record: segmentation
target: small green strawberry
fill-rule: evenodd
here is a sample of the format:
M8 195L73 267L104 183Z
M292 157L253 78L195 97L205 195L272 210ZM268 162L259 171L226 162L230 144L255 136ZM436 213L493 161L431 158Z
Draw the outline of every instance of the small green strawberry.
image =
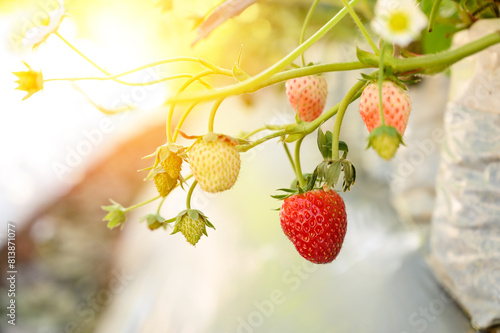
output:
M379 155L385 159L389 160L393 157L397 149L402 142L402 136L404 135L407 125L411 110L411 102L409 97L403 87L390 80L384 80L382 84L382 104L385 123L385 127L382 123L380 112L379 91L379 87L377 82L367 85L360 98L359 111L362 118L370 134L368 147L372 146Z
M311 75L309 76L301 77L288 80L285 85L286 87L286 93L290 104L296 112L300 119L305 122L311 122L320 116L324 108L326 102L328 91L327 86L327 82L324 76L318 75Z
M174 234L180 232L184 235L187 241L194 246L198 242L202 235L209 236L207 235L206 226L216 229L209 221L207 217L204 214L197 210L192 209L188 209L180 213L176 218L173 232L171 233Z
M189 152L189 162L193 175L198 182L200 188L207 192L214 193L224 191L233 187L238 177L241 162L239 152L236 147L238 141L228 136L212 133L208 133L193 144Z

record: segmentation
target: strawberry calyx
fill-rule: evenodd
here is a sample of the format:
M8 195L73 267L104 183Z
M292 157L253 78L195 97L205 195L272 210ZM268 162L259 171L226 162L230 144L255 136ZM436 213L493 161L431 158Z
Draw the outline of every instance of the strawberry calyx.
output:
M161 227L165 228L166 229L169 222L167 222L165 218L156 213L155 214L151 213L144 216L138 221L141 222L146 222L149 229L151 230L155 230Z
M394 156L400 144L404 144L402 137L395 127L387 125L380 125L380 126L372 130L368 138L368 144L367 148L372 147L383 159L390 160Z
M349 188L354 185L356 178L356 170L352 162L347 159L349 149L346 143L342 141L339 141L339 151L342 151L342 156L338 159L332 159L332 147L333 133L329 131L325 133L319 128L318 133L317 142L318 148L324 159L316 168L313 174L317 181L324 182L327 188L334 188L340 177L342 171L344 175L343 185L342 187L344 192L351 189Z

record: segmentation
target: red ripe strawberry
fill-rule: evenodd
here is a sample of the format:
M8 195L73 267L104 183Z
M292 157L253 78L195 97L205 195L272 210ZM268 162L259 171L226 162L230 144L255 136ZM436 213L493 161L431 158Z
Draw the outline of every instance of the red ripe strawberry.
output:
M284 200L280 212L280 220L283 231L292 242L301 256L310 261L317 264L328 263L334 260L340 251L345 236L347 225L347 218L343 199L333 190L313 190L305 193L292 195Z
M406 128L411 110L411 102L409 96L402 87L391 81L385 80L382 85L382 105L386 127L382 125L380 113L379 92L378 83L372 83L365 88L360 98L359 112L366 126L370 133L369 144L378 152L380 156L386 159L392 158L400 144Z
M311 122L320 116L324 108L327 97L327 83L324 76L314 75L291 79L286 82L286 92L290 103L302 121Z

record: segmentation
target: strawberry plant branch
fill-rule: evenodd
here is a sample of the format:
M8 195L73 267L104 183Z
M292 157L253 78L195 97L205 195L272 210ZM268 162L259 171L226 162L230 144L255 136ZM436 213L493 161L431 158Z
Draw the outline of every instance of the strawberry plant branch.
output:
M194 190L198 183L197 180L194 180L187 194L186 201L186 207L189 211L191 208L191 198Z
M146 86L153 85L167 81L172 80L184 78L191 78L194 74L176 74L152 81L141 83L137 83L121 81L119 83L123 82L130 86ZM102 77L87 77L65 78L59 78L45 79L43 83L54 81L67 81L72 82L86 80L100 80L98 81L113 80L120 76L118 75L112 75L114 76ZM203 85L207 88L211 88L211 86L206 82L200 79L200 80L196 81Z
M338 110L335 121L334 126L332 141L332 157L335 161L340 159L339 150L340 132L343 119L345 113L349 104L353 102L357 97L356 97L360 92L366 83L367 82L362 81L358 81L350 89L342 100L339 105Z
M394 74L403 74L413 72L421 72L429 74L440 72L457 62L467 57L477 53L493 45L500 43L500 30L499 30L455 49L445 51L435 54L426 55L408 58L403 58L385 57L384 62L385 65L392 68ZM371 67L378 68L380 60L379 56L358 49L358 59L366 65Z
M224 100L224 98L219 98L221 99L216 100L213 105L210 113L208 125L208 130L209 132L213 132L214 130L214 125L215 117L216 113L219 108L221 104Z
M377 47L368 33L366 29L360 19L347 0L341 0L345 7L349 12L350 15L358 27L368 43L376 55L380 52L379 51Z
M144 65L128 71L115 75L113 75L93 61L71 43L58 32L54 33L68 46L93 66L107 76L103 78L99 77L84 78L52 79L44 80L44 82L62 80L74 81L79 80L112 80L118 83L131 86L143 86L156 84L168 80L165 78L145 83L133 83L120 80L118 78L152 67L164 64L183 61L196 62L207 68L214 70L218 74L229 76L232 76L232 72L228 70L221 68L202 59L189 57L179 57L167 59Z
M305 36L306 29L309 23L313 13L319 2L319 0L314 0L310 8L309 9L303 24L299 40L299 45L303 44ZM304 54L302 52L301 57L302 66L305 67L306 65Z
M302 173L300 158L300 150L302 142L305 136L297 140L295 147L295 171L299 184L300 188L305 189L306 185L306 183Z
M177 94L167 99L166 104L183 102L187 102L195 100L202 101L213 100L222 97L226 97L232 95L238 95L249 91L254 87L260 84L273 75L279 72L288 66L304 52L312 46L335 26L347 13L347 8L342 8L339 12L314 34L303 43L296 48L286 56L270 67L259 74L241 82L224 88L208 91L203 93L199 93L180 95ZM351 0L350 4L354 5L360 0Z

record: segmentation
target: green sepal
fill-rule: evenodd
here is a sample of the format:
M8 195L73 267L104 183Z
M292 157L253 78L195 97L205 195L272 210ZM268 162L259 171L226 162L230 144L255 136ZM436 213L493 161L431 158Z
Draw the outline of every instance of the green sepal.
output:
M401 134L392 126L382 125L372 130L368 138L368 144L367 148L372 147L383 159L390 160L394 156L400 144L404 144Z
M119 226L123 226L123 224L126 220L126 212L125 208L121 205L110 199L110 202L114 204L112 205L104 206L100 207L104 210L109 212L103 219L103 221L109 221L107 225L108 229L112 229Z
M201 211L193 209L189 209L181 211L175 218L173 218L165 221L166 224L167 223L175 222L174 227L174 228L171 234L175 234L175 233L179 232L178 225L179 223L185 215L189 216L191 219L195 220L202 219L206 226L207 226L215 230L216 229L212 223L208 220L207 216L202 213Z
M284 132L289 135L285 138L284 142L289 143L299 140L307 134L306 128L303 122L299 120L297 124L291 124L286 126L284 130Z
M360 49L361 48L356 47L356 55L359 61L365 65L369 66L370 67L378 68L379 66L378 61L379 63L379 58L378 56L374 54Z

